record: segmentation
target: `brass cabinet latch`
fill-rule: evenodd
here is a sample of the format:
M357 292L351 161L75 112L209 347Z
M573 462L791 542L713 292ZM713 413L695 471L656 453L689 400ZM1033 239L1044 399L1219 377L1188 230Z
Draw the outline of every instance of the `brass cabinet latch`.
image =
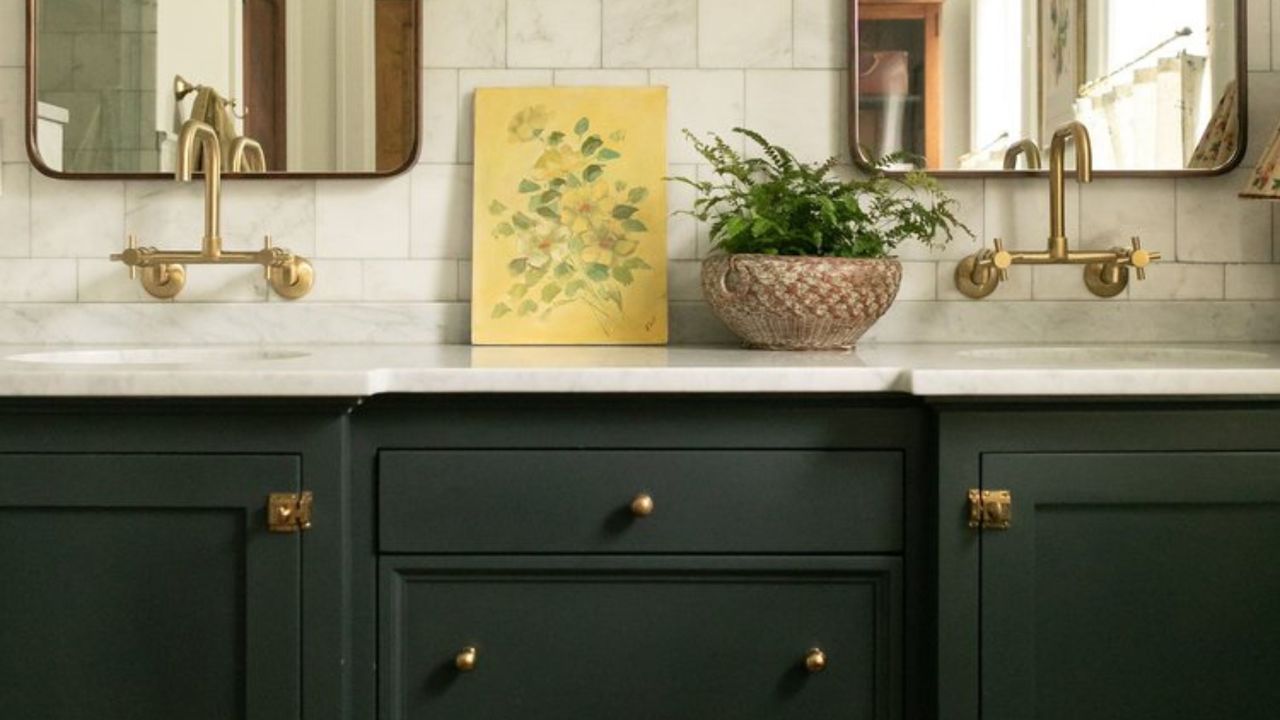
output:
M1004 490L983 491L976 489L968 490L969 516L968 526L973 529L1000 530L1008 530L1011 525L1013 513L1011 492Z
M313 493L308 491L300 493L272 493L268 499L268 529L275 533L295 533L312 529L312 509L314 501Z

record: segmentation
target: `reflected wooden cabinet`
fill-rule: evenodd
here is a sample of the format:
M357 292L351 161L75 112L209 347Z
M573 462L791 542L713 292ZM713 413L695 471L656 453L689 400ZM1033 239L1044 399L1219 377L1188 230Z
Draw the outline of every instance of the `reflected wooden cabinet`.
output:
M941 17L943 0L855 0L857 9L853 32L856 39L857 127L858 141L873 159L894 152L903 151L926 158L928 169L940 168L942 153Z

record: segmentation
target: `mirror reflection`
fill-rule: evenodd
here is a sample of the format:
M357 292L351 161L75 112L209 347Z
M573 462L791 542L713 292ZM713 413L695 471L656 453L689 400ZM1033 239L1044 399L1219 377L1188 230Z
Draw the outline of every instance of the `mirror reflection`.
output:
M1240 144L1240 49L1237 0L851 0L857 25L855 133L865 160L902 152L918 160L895 162L897 169L921 164L933 170L992 171L1041 168L1052 131L1070 121L1080 121L1093 137L1095 169L1118 171L1166 171L1216 169L1234 163Z
M416 143L418 0L32 0L35 22L32 112L38 160L49 169L68 174L142 174L174 172L177 137L185 121L198 120L213 126L219 137L225 168L268 173L390 173L411 162Z

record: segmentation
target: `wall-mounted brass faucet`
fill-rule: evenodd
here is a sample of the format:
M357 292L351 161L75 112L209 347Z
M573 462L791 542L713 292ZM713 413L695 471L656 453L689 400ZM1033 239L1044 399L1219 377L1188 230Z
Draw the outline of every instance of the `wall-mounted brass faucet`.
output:
M194 177L196 143L201 145L204 165L205 200L204 233L201 251L161 251L151 247L138 247L136 237L130 236L125 251L110 257L129 266L130 277L136 277L138 270L142 271L141 283L148 293L160 299L173 298L181 292L186 282L186 265L250 264L263 266L266 278L275 292L286 299L298 299L309 293L314 284L314 269L307 260L284 249L273 247L270 236L265 238L263 249L256 251L223 251L220 229L222 153L220 141L214 129L208 124L192 120L184 124L178 142L176 180L189 183Z
M1117 248L1108 251L1074 252L1070 250L1065 228L1065 158L1067 142L1073 142L1076 153L1076 175L1080 184L1092 182L1092 146L1087 128L1079 122L1071 122L1054 132L1050 148L1050 231L1047 250L1043 252L1006 251L1003 239L994 239L994 249L985 249L966 258L956 267L955 282L958 290L968 297L976 299L985 298L995 291L1001 282L1007 280L1011 266L1021 264L1036 265L1077 264L1084 265L1084 282L1092 293L1101 297L1115 297L1124 291L1129 282L1129 268L1135 269L1139 281L1146 278L1146 267L1160 259L1160 254L1142 249L1140 238L1132 238L1132 248Z
M1038 170L1042 168L1042 157L1040 148L1034 140L1025 138L1009 146L1006 151L1003 160L1003 167L1007 170L1016 170L1019 156L1026 156L1026 169L1033 170Z

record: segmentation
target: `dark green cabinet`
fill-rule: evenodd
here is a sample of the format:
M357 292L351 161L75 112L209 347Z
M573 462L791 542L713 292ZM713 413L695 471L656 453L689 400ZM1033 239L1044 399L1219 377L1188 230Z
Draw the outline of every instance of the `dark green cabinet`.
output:
M269 492L297 492L302 478L297 457L186 455L81 454L74 455L0 454L0 697L4 717L109 719L180 717L261 720L298 716L300 696L300 536L268 533L263 507Z
M1064 720L1078 718L1220 718L1270 720L1280 705L1280 569L1280 439L1274 432L1280 413L1260 403L1251 408L1091 406L964 410L942 409L941 426L938 665L940 672L940 703L956 720ZM968 528L965 495L970 487L1011 493L1013 523L1006 529Z

